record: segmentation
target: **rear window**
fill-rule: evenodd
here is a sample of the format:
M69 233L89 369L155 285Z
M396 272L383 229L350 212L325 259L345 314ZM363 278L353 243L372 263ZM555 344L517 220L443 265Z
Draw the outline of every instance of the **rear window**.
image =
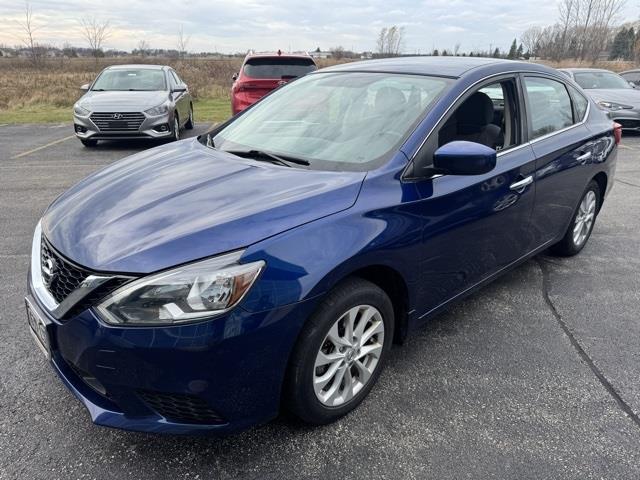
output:
M584 89L628 89L632 87L626 81L618 75L611 72L581 72L574 74L576 83L577 83Z
M315 64L311 58L300 58L270 57L268 58L255 58L247 60L244 66L244 74L253 78L278 79L283 79L299 77L317 69Z

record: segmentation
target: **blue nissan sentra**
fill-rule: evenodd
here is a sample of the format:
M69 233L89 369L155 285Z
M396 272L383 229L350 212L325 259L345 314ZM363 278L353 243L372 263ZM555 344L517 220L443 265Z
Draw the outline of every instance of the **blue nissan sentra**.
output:
M310 74L277 90L247 110L204 135L144 151L96 172L53 201L34 231L26 307L30 332L65 384L87 408L95 424L139 431L182 433L228 433L271 420L283 408L312 425L332 422L357 407L373 388L395 344L446 307L545 249L569 257L584 249L613 180L620 129L570 78L542 65L489 59L433 57L377 60L340 65Z

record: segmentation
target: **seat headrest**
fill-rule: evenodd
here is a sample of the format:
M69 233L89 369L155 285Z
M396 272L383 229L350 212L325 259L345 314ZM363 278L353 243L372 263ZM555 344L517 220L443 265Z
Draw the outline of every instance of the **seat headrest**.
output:
M457 121L459 125L483 127L491 123L494 115L494 106L489 96L482 92L475 92L472 96L467 99L459 108L456 114Z
M402 109L406 103L406 99L403 93L399 89L391 87L382 87L377 91L375 99L375 110L379 113L383 113L394 110Z

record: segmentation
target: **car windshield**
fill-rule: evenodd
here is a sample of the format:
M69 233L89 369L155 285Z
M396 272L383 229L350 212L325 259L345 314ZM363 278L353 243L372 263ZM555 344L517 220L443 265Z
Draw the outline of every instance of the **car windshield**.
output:
M252 78L267 79L277 79L298 77L315 70L317 67L311 58L265 57L267 58L255 58L247 60L243 69L245 75Z
M628 89L632 88L626 80L616 74L608 72L577 72L574 74L575 80L583 89Z
M212 137L213 148L229 151L259 151L307 160L313 169L334 170L367 170L380 164L408 136L419 121L453 80L445 78L401 74L349 72L315 74L296 80L265 98Z
M152 91L165 90L166 88L164 71L155 69L113 69L103 71L93 85L91 90L118 91Z

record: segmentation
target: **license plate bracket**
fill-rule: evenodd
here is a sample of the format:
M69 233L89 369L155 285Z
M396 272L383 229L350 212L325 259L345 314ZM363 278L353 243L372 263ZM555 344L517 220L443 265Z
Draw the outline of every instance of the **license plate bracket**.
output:
M33 337L35 342L47 359L51 359L51 348L48 323L38 312L31 303L27 297L25 299L26 314L30 332Z

